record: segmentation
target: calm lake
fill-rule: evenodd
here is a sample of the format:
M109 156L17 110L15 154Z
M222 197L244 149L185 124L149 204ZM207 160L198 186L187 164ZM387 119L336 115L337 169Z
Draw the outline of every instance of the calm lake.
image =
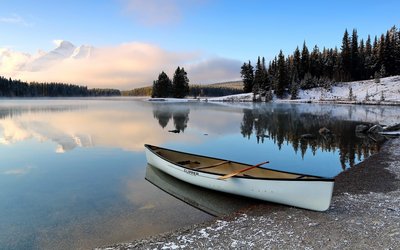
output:
M147 165L145 157L143 144L147 143L184 151L253 164L269 160L268 168L332 177L379 150L378 139L355 135L355 126L393 107L372 107L344 105L292 104L233 104L194 102L186 103L155 103L138 99L120 98L105 99L78 99L0 100L0 249L71 249L88 248L127 241L214 219L212 215L220 215L248 204L260 202L200 189L175 180ZM320 134L319 129L325 127L330 130L331 134ZM301 137L308 133L307 139Z

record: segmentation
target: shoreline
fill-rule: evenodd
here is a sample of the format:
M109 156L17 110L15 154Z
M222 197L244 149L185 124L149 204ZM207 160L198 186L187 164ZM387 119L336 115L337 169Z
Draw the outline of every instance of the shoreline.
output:
M367 249L400 249L400 138L395 138L386 142L378 153L369 157L362 162L338 175L335 179L335 187L330 208L324 212L317 212L275 204L267 203L247 208L234 214L207 222L126 243L122 243L96 249L167 249L190 248L256 248L312 248Z
M180 99L176 98L158 98L144 97L142 98L149 102L174 103L199 102L221 103L219 102L228 103L269 103L264 101L256 101L252 100L252 94L238 94L238 95L218 97L214 97L190 98L184 98ZM292 99L279 99L277 98L270 101L270 103L298 103L321 104L338 104L349 105L384 106L400 106L400 101L355 101L336 99Z

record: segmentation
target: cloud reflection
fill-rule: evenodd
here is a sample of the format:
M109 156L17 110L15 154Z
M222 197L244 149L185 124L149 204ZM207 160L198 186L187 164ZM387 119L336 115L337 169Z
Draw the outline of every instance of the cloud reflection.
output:
M9 169L2 172L3 174L8 175L24 175L30 172L33 167L31 166L26 166L28 167L19 168Z
M51 141L56 144L54 151L58 153L64 153L80 147L104 147L119 148L132 151L143 151L143 144L148 143L160 145L168 141L198 142L202 139L198 134L186 132L188 128L211 134L214 129L218 135L222 130L231 131L232 124L226 113L227 119L218 119L218 127L211 114L204 117L201 110L194 110L193 121L202 120L200 127L190 122L191 111L192 107L188 104L172 105L168 107L168 112L172 112L171 122L161 125L155 118L164 111L157 106L142 101L116 102L108 100L94 103L85 108L75 110L71 109L53 111L49 110L44 111L31 109L24 112L16 112L17 115L3 117L0 121L0 142L5 145L13 144L33 138L41 142ZM178 134L169 133L168 130L178 128L182 133ZM91 101L77 101L89 103ZM236 123L240 122L239 118Z

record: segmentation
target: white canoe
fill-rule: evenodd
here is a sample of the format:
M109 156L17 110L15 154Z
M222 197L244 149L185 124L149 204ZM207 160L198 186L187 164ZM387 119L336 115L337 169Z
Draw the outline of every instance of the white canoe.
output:
M334 179L316 176L285 172L261 167L253 167L247 164L182 152L145 144L147 162L151 165L176 178L194 185L214 190L292 206L318 211L324 211L328 209L330 205L334 183ZM249 170L241 172L244 168Z

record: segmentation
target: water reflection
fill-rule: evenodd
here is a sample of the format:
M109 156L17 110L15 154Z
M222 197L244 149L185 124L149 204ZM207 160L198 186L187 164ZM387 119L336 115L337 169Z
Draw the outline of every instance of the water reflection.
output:
M302 160L309 150L314 157L318 152L339 153L339 159L342 170L353 166L363 159L377 152L385 138L381 136L375 137L355 134L355 127L360 124L372 123L385 117L398 120L400 114L392 107L357 106L294 104L248 104L242 105L232 104L209 104L213 111L222 111L222 113L213 116L207 115L202 116L203 124L202 130L213 130L215 126L209 124L220 120L225 127L225 131L219 131L218 133L228 134L230 129L234 126L239 127L223 116L227 114L242 113L242 117L238 131L245 138L249 140L254 136L256 144L271 143L275 144L278 150L282 150L282 145L291 145L295 153L300 153ZM184 103L152 103L153 114L163 129L167 126L169 122L173 117L175 128L178 132L183 131L187 126L190 114L195 121L193 127L199 126L199 118L196 112L201 104ZM176 115L181 119L175 119Z
M331 177L337 175L345 165L351 165L379 149L378 140L354 135L354 127L360 121L371 122L388 118L400 120L398 109L394 108L310 105L243 104L183 103L151 103L138 100L123 98L119 99L49 100L0 100L0 249L67 249L90 248L115 242L122 242L210 219L210 216L166 194L144 180L146 165L143 144L148 143L184 151L255 164L269 159L272 168ZM222 209L206 200L213 196L204 195L184 194L177 192L191 188L183 187L178 190L169 190L176 196L209 210L214 214L225 213L226 209L233 209L244 204L242 200L222 204ZM319 134L319 128L327 127L332 134ZM172 129L181 133L169 133ZM301 137L310 133L312 137ZM168 184L173 187L180 184ZM202 201L195 199L200 196Z
M58 153L68 152L76 148L104 147L113 148L121 148L126 150L143 151L143 143L152 143L159 144L167 141L170 136L157 129L156 124L150 123L151 119L149 107L147 106L136 105L140 102L131 103L120 101L115 102L112 106L107 105L108 101L82 100L70 101L69 105L59 105L50 100L42 103L38 107L33 104L30 106L16 106L1 107L2 113L0 120L0 144L8 145L13 144L31 139L36 139L43 142L50 141L56 144L54 151ZM181 119L178 113L175 119L179 129L183 129L187 126L178 121Z
M182 132L186 129L189 118L190 108L184 105L176 105L172 103L152 103L153 107L153 116L158 120L159 124L162 128L166 127L171 119L172 118L174 124L175 130L170 130L170 132L175 132L177 133Z
M209 214L216 216L222 216L227 215L260 202L242 197L235 196L198 187L179 180L165 173L150 165L148 165L146 169L146 180L167 193L188 204Z
M15 103L14 105L10 105L4 106L5 105L0 105L0 119L5 119L23 115L27 113L47 113L64 112L80 110L87 109L87 105L81 104L60 104L52 106L44 105L31 105L23 103Z
M327 114L323 115L319 115L305 112L296 105L292 105L289 109L287 106L277 106L273 108L266 106L255 109L243 109L243 119L241 125L241 134L246 138L250 138L251 134L255 134L258 143L264 143L265 140L273 140L280 151L283 144L291 144L296 154L299 150L303 159L307 150L311 150L312 154L315 155L318 149L328 152L339 150L340 158L340 162L343 169L354 166L356 157L359 160L365 158L378 151L380 146L384 139L382 136L379 140L374 140L369 137L361 138L355 134L355 127L363 122L356 123L331 117Z

